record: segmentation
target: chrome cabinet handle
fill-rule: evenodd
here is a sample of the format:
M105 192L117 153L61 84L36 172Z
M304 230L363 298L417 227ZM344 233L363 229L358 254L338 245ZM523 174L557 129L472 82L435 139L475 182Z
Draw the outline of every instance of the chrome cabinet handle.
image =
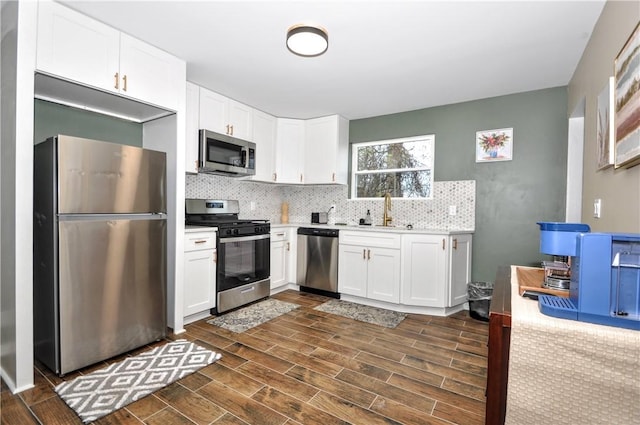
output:
M123 91L127 92L127 77L125 74L123 77Z
M445 250L445 240L443 237L442 242L442 249Z
M287 242L287 251L290 251L290 242Z
M366 259L366 249L363 249L363 259Z
M454 238L453 241L453 249L456 250L457 250L457 244L458 246L457 238Z
M370 251L368 248L367 253L367 260L370 260L371 256L370 255Z
M198 240L193 243L198 244L206 243L208 241L206 240Z

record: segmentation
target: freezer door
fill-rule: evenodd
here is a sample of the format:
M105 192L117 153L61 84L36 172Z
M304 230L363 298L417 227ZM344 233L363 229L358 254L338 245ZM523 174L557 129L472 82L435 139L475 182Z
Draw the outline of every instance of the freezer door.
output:
M166 219L113 219L109 220L68 220L59 222L59 325L60 375L111 357L164 337L166 333Z
M161 212L166 213L166 153L136 147L61 135L57 137L58 177L58 214L107 214Z

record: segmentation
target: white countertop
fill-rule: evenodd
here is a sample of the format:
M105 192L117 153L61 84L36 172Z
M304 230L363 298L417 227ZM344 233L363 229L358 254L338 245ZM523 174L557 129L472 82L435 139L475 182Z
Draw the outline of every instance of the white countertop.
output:
M406 234L439 234L444 235L465 234L474 233L474 229L448 229L426 228L414 228L410 230L405 227L397 226L399 227L387 226L389 227L374 225L352 225L318 224L303 223L273 224L272 222L271 227L273 229L292 227L324 228L331 229L354 231L375 231Z
M200 226L186 225L185 228L185 233L207 232L215 232L219 229L216 227Z

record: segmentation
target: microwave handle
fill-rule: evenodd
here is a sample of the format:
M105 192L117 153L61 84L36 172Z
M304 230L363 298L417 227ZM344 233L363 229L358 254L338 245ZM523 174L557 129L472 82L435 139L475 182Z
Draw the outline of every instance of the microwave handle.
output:
M241 165L243 168L247 168L248 166L248 152L247 148L243 147L241 150Z

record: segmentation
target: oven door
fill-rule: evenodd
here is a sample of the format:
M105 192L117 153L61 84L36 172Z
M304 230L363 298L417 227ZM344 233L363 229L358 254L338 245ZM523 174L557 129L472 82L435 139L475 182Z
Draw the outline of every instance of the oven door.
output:
M270 234L264 235L256 235L235 237L219 238L218 243L217 286L217 293L248 284L270 278Z

